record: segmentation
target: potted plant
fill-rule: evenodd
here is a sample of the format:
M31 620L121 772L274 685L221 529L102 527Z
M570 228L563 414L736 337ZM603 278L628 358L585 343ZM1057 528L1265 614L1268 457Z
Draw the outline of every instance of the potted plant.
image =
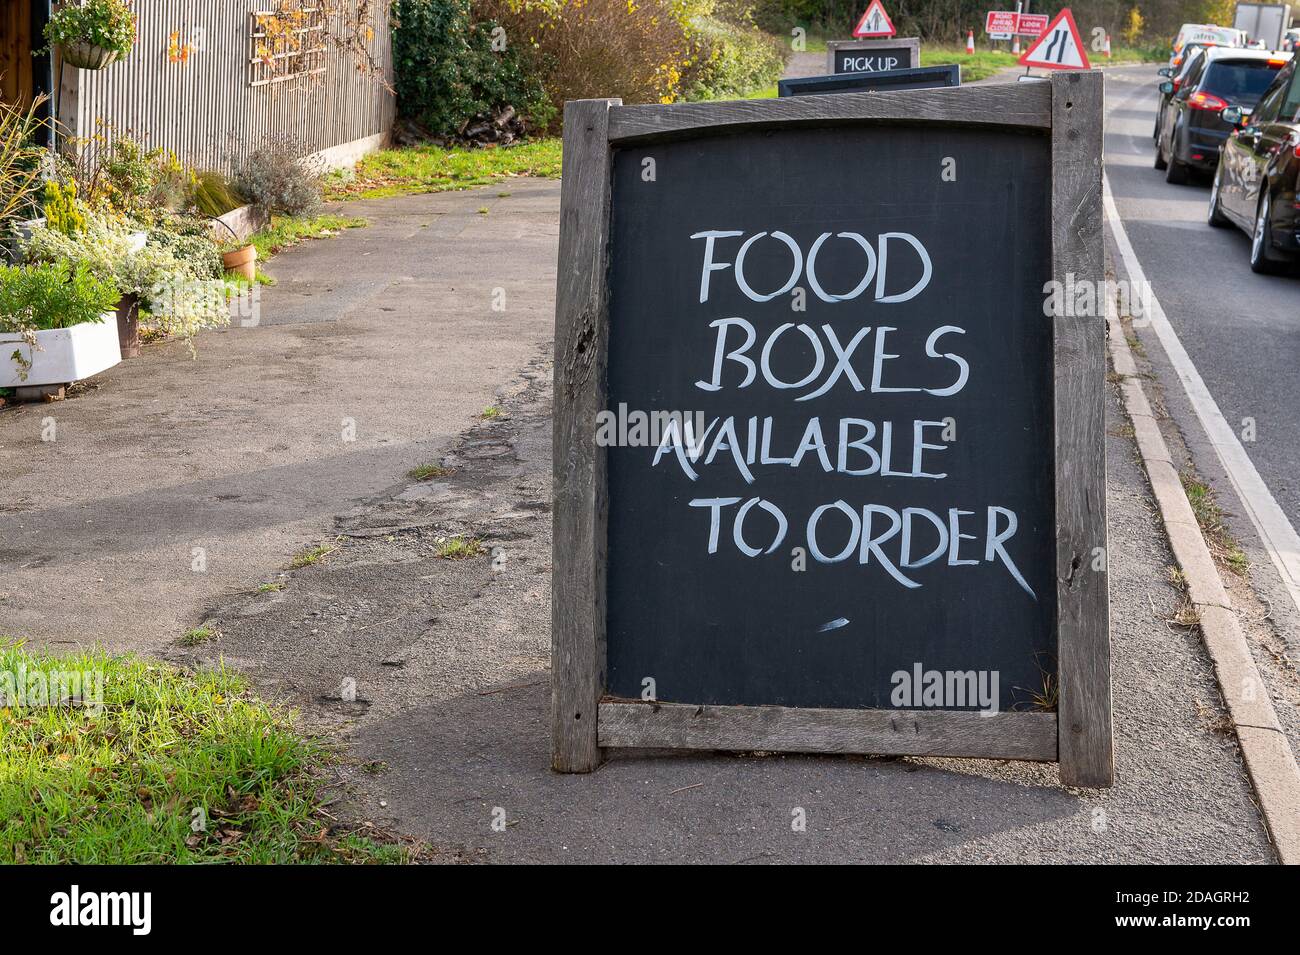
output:
M87 0L82 4L64 5L50 17L44 32L46 40L61 53L64 62L78 68L93 70L103 69L131 52L135 40L136 20L125 0Z
M256 270L257 250L256 246L243 240L237 238L229 241L222 246L222 255L223 263L228 273L237 275L251 282L256 279Z
M10 387L63 384L89 377L121 362L115 309L119 296L117 288L96 278L84 265L73 269L65 262L20 266L0 266L0 387Z

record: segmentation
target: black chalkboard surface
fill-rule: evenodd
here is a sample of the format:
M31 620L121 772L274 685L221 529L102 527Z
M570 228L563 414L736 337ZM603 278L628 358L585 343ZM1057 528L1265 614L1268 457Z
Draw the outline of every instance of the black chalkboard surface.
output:
M778 81L778 97L875 90L902 90L952 88L960 86L960 67L955 64L875 72L853 73L785 79Z
M1037 131L973 127L913 128L905 139L884 126L752 130L614 149L610 235L607 409L680 413L699 424L704 439L608 449L607 693L637 699L651 679L659 702L889 709L895 674L915 669L997 671L1001 709L1026 705L1053 670L1056 645L1052 322L1043 313L1044 283L1052 278L1050 140ZM955 159L955 182L941 175Z

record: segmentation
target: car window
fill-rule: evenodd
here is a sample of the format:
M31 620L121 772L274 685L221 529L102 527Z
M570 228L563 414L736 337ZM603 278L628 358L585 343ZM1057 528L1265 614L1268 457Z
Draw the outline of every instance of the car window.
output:
M1198 91L1213 94L1225 100L1230 104L1253 108L1276 77L1277 66L1272 66L1265 60L1253 61L1216 61L1208 66L1198 86Z
M1291 79L1280 112L1279 119L1284 122L1291 123L1300 123L1300 69L1296 69L1294 62L1291 67Z
M1281 107L1284 93L1286 89L1286 84L1274 83L1260 99L1253 112L1252 119L1252 124L1260 124L1273 121L1278 114Z

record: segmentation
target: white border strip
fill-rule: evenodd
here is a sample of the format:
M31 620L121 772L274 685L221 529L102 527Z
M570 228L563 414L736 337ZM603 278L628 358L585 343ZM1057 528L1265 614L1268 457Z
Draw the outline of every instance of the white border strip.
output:
M1167 318L1156 296L1150 295L1149 320L1184 389L1190 403L1221 463L1240 501L1256 530L1298 612L1300 608L1300 537L1271 493L1211 394ZM1105 212L1130 283L1146 288L1146 276L1127 236L1107 179L1103 175L1103 197Z

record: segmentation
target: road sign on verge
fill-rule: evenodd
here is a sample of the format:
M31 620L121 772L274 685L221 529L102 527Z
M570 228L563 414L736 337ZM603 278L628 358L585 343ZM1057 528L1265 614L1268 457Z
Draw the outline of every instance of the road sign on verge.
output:
M1086 70L1091 68L1076 24L1069 8L1064 8L1037 39L1018 60L1019 65L1052 69L1081 69Z
M1025 36L1037 37L1047 28L1050 18L1047 14L1033 14L1023 13L1018 15L1017 26L1014 32L1018 35Z
M1013 11L988 11L986 17L985 32L996 38L1000 35L1010 35L1016 31L1019 15Z
M895 35L896 30L884 8L880 0L871 0L870 4L855 28L852 34L856 38L879 37L887 37Z
M871 753L1057 760L1064 786L1109 786L1113 778L1105 510L1105 327L1061 303L1059 289L1104 278L1100 199L1102 76L1080 71L1025 84L724 103L624 106L616 99L567 103L557 292L552 691L553 768L590 773L610 747ZM971 242L952 223L970 220L1009 242ZM1046 288L1058 288L1049 319L1043 317ZM800 190L796 205L774 182Z

